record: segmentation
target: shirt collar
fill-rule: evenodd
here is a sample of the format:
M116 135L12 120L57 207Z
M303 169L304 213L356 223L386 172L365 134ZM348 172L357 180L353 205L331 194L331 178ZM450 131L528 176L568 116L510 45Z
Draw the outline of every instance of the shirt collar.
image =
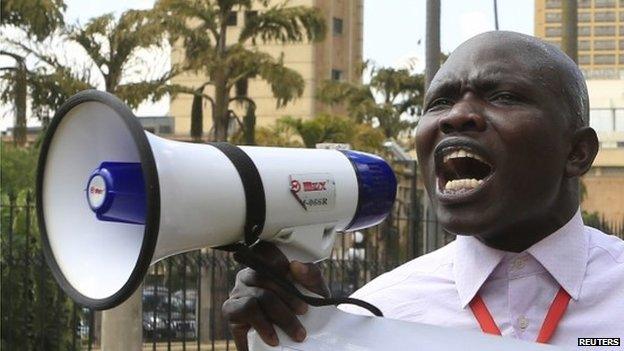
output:
M579 209L569 221L557 230L526 250L532 256L543 266L573 299L578 299L583 279L585 275L588 258L588 238L584 232L584 226ZM456 240L455 253L453 268L453 272L462 308L467 306L481 287L507 254L505 251L495 249L487 246L474 237L466 236L458 236Z

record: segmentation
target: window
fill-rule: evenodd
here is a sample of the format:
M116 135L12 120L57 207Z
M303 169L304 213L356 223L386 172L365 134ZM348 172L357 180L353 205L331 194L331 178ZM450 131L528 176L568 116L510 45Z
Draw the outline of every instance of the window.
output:
M595 41L594 42L594 50L615 50L616 48L616 44L615 40L597 40Z
M598 8L602 8L615 7L616 3L616 1L614 0L594 0L595 7Z
M587 26L581 26L579 27L578 28L578 36L590 36L591 34L591 27Z
M620 11L619 16L620 21L624 21L624 11ZM620 5L623 7L624 9L624 5Z
M615 12L596 12L594 15L594 21L597 22L614 22L616 18L616 16Z
M615 109L615 131L618 132L624 132L624 108L619 108Z
M596 26L594 29L594 35L597 36L611 36L615 35L616 30L615 26Z
M546 37L560 37L561 35L561 27L550 27L546 28Z
M342 78L342 70L334 69L332 69L331 72L331 79L336 81L340 81Z
M578 0L578 8L587 8L591 7L591 0Z
M579 12L578 15L578 22L590 22L591 18L591 14L587 12Z
M546 15L546 23L557 23L561 22L561 13L559 12L547 12Z
M619 40L619 48L621 51L624 50L624 40Z
M620 25L619 29L619 33L620 35L624 35L624 25Z
M333 17L333 35L336 36L341 35L343 32L343 20L340 18Z
M610 132L614 130L614 126L613 124L614 120L613 111L610 109L590 109L590 126L594 129L599 132Z
M611 132L613 131L620 132L624 131L624 109L620 108L599 108L595 109L590 109L590 126L597 131L606 132Z
M615 55L611 54L610 55L600 54L596 54L598 55L594 55L594 64L615 64Z
M620 54L619 57L619 64L624 64L624 54Z
M246 11L245 14L245 23L246 23L253 19L257 17L258 13L257 11Z
M580 55L579 54L578 59L579 64L586 65L590 64L590 55Z
M229 26L236 26L237 24L237 12L235 11L231 11L228 15L227 19L226 20L226 25Z
M586 40L582 40L578 41L578 50L590 50L590 41Z
M561 0L547 0L546 3L546 8L560 8L561 6Z

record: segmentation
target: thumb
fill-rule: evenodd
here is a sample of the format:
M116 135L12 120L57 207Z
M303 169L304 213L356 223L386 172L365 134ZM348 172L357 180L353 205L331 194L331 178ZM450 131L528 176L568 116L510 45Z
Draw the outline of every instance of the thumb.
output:
M319 266L313 263L304 263L296 261L292 261L290 264L290 268L291 274L295 282L314 293L318 294L324 297L329 297L330 293Z

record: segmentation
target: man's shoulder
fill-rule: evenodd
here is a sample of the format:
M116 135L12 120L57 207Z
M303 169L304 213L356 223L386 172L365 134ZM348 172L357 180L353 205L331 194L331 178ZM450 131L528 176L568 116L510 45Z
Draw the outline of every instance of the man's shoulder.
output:
M593 260L608 261L623 268L624 268L624 240L614 235L610 235L591 227L586 226L586 232L589 236L589 247L590 261Z
M363 296L367 296L385 291L401 285L404 283L425 282L431 279L448 279L451 271L455 247L455 243L451 242L443 247L430 253L418 257L392 270L377 277L357 291L355 295Z
M428 305L425 300L432 297L436 296L454 286L454 281L452 277L452 265L455 248L455 243L453 242L437 250L412 260L392 270L377 277L354 293L352 297L364 300L380 308L386 317L413 320L422 308ZM345 311L358 314L370 314L357 306L349 305L341 305L340 308Z

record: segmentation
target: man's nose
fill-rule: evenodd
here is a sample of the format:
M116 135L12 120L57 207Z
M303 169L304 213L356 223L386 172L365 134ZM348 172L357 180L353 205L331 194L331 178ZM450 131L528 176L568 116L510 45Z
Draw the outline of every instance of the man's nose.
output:
M486 128L486 122L482 115L482 111L469 101L459 100L445 116L439 119L438 126L440 131L445 134L472 131L483 132Z

